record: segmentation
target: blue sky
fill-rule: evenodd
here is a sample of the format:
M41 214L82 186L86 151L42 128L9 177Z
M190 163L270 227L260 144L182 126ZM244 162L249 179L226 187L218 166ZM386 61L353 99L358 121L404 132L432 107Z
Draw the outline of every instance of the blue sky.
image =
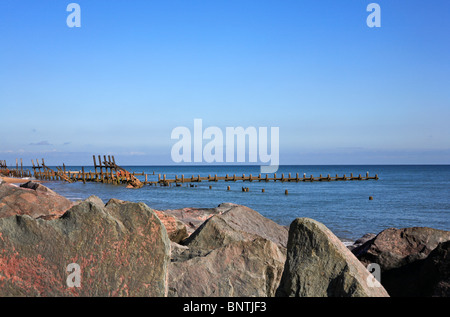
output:
M369 28L366 24L368 0L298 0L256 1L252 0L114 1L84 0L74 1L81 6L81 28L69 28L66 24L68 0L1 0L0 6L0 158L12 163L17 159L46 158L47 164L89 164L93 154L114 154L121 164L173 164L170 154L174 141L170 137L172 130L179 126L193 127L194 118L202 118L204 127L280 127L280 164L450 164L450 40L449 1L402 0L376 1L381 7L381 28Z

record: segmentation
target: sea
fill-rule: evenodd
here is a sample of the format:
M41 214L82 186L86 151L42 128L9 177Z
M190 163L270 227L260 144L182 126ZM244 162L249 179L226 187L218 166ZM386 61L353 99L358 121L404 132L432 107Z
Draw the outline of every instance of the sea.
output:
M92 195L98 196L105 202L112 198L136 202L143 202L153 209L162 210L190 207L199 208L213 208L224 202L228 202L248 206L268 218L284 226L288 226L297 217L308 217L323 223L338 237L344 241L353 241L368 233L376 234L387 228L428 227L450 231L450 165L285 165L278 168L277 176L299 173L300 178L303 174L317 176L352 174L365 176L368 171L370 176L378 175L379 180L315 182L227 182L223 181L194 183L197 187L190 187L187 183L180 187L145 186L140 189L127 189L122 185L116 185L97 183L69 183L58 181L51 181L44 184L49 188L73 201L83 200ZM244 165L236 166L217 166L203 165L201 166L121 166L129 171L150 174L147 180L158 180L158 174L166 174L167 178L181 177L217 175L258 175L261 167ZM81 166L65 166L71 170L81 170ZM94 171L94 167L85 167L85 171ZM242 192L242 186L250 188L248 192ZM374 200L368 200L371 195ZM142 180L143 176L136 176Z

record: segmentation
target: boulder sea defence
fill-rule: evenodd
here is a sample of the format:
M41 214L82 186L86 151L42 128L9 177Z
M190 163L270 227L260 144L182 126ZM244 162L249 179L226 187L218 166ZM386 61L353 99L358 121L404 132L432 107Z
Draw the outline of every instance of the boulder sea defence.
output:
M450 240L450 231L447 231L424 227L410 227L401 229L391 228L384 230L370 240L352 250L355 255L363 264L376 263L380 266L381 272L381 282L391 296L433 296L434 293L445 292L444 290L434 290L426 291L427 288L421 287L424 283L424 278L427 274L427 270L423 269L428 257L440 244ZM440 254L444 257L440 260L437 260L433 266L436 274L429 274L430 281L434 279L437 284L446 279L450 270L445 259L446 254L443 250Z
M273 297L279 284L284 267L288 229L264 217L255 211L245 206L230 204L223 204L218 207L223 210L210 217L188 238L182 241L182 245L173 245L172 260L169 271L169 296L183 297L187 296L200 297L208 296L233 297Z
M6 183L0 184L0 218L16 215L28 215L33 218L53 216L62 216L69 208L73 206L73 203L64 197L59 195L50 189L38 183L28 182L19 187Z
M287 257L281 282L276 296L287 297L387 297L388 293L380 284L373 283L372 276L358 260L331 231L322 224L314 220L306 218L297 218L290 225L287 249Z
M99 204L86 201L76 205L59 218L51 220L34 219L29 216L18 215L0 219L0 296L44 296L48 297L77 296L149 296L154 297L167 295L167 272L170 256L170 242L165 229L160 220L152 210L142 203L135 203L112 201L102 208ZM81 287L71 287L67 281L69 274L67 270L72 263L79 267Z
M450 232L428 228L387 229L377 235L367 235L352 246L353 253L323 224L309 218L298 218L291 223L289 230L247 207L230 203L224 203L215 208L186 208L175 210L155 211L144 204L111 199L106 203L94 195L76 205L40 184L29 182L20 187L0 183L0 296L140 296L151 297L164 296L193 297L206 296L239 297L308 296L312 297L361 296L381 297L390 296L450 296ZM365 267L373 262L381 266L381 284L377 282ZM81 285L73 287L68 282L73 263L78 269Z

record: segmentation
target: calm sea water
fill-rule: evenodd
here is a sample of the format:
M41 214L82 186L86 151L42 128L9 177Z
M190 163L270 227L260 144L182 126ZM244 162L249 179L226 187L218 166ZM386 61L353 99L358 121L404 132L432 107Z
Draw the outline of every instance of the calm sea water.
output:
M280 183L282 182L200 182L197 187L174 187L146 186L141 189L127 189L123 186L119 186L94 183L78 183L50 182L45 185L71 200L85 199L91 195L96 195L106 202L112 198L145 203L152 208L161 210L188 207L214 207L224 202L230 202L247 206L282 225L289 225L296 217L308 217L322 222L340 238L354 240L366 233L377 233L389 227L399 228L417 226L425 226L450 231L450 165L438 166L374 166L281 166L276 175L295 173L318 176L330 174L363 175L368 171L372 177L377 173L380 180L358 181ZM250 174L259 175L259 166L123 166L129 171L166 174L168 178L183 174L187 177L200 175L205 176L217 174L217 176ZM241 186L249 187L249 192L242 192ZM72 170L78 170L82 167L67 167ZM152 176L150 180L155 180L158 176ZM368 196L373 196L374 200L370 201ZM227 186L231 186L231 191L227 191ZM289 195L283 194L287 188Z

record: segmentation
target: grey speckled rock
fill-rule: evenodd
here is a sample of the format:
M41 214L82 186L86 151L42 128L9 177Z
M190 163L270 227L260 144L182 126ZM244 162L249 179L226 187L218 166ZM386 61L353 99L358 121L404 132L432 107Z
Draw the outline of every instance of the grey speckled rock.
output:
M450 297L450 240L439 244L429 255L423 262L419 275L419 281L418 283L420 291L419 297L420 296Z
M61 217L53 220L34 219L28 216L16 216L0 219L0 296L40 296L44 297L63 296L165 296L167 292L167 272L170 259L170 243L165 228L152 210L142 203L132 203L113 201L103 208L97 204L90 202L83 202L74 206ZM80 287L69 287L66 282L68 277L67 266L72 263L79 264L81 281Z
M223 204L217 207L223 209L208 219L188 238L183 241L184 247L172 244L172 261L169 271L169 296L228 296L233 297L274 296L282 275L285 259L288 232L286 228L264 217L255 211L247 207L233 204Z
M422 269L423 263L431 253L439 244L450 240L450 231L441 230L425 227L411 227L402 229L390 228L382 231L374 238L368 241L362 245L352 250L352 251L365 266L369 263L377 263L381 269L381 282L390 295L394 297L405 296L432 296L433 292L427 293L419 280L419 276L426 276L425 271ZM437 272L446 272L448 269L438 267ZM430 273L430 279L440 279L439 275L433 278ZM437 258L437 263L449 263L444 261L439 261ZM445 280L445 273L442 277L443 281Z
M34 218L53 216L57 217L63 215L67 210L73 206L73 203L64 197L59 195L48 188L38 183L28 182L19 187L8 184L0 184L0 218L13 216L16 215L28 215Z
M371 233L367 233L360 238L355 241L352 245L347 246L347 248L351 251L367 242L367 241L371 240L376 237L376 234Z
M302 297L383 297L388 296L387 292L379 283L377 287L371 287L367 281L372 276L359 261L327 227L317 221L306 218L298 218L290 224L286 263L277 296Z
M276 244L266 239L258 238L254 240L235 241L201 256L196 256L184 261L179 261L171 263L169 271L169 296L190 297L273 297L281 279L285 257Z
M285 248L287 244L288 232L287 228L282 226L267 218L255 211L247 207L239 205L230 205L230 209L220 214L213 216L206 221L188 238L181 243L189 246L208 250L212 250L216 248L221 247L231 242L235 241L252 240L258 237L262 237L275 243L280 247Z
M425 259L432 250L436 248L438 244L450 240L450 231L441 230L425 227L411 227L402 229L390 228L382 231L375 237L352 251L361 262L365 264L372 263L376 263L380 265L383 271L395 269L413 262L419 260Z
M106 206L105 205L103 201L98 197L94 195L92 195L85 200L87 202L91 202L102 208Z

